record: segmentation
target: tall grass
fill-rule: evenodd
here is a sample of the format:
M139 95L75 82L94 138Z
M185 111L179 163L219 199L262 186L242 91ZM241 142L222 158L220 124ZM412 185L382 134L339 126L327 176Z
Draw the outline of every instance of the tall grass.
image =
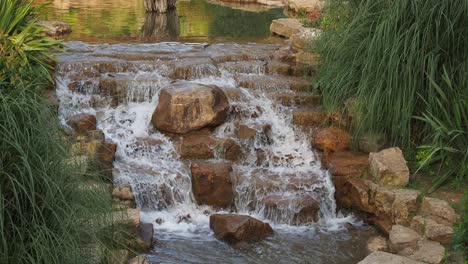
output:
M468 81L467 71L468 67L468 1L464 0L441 1L437 0L364 0L348 2L353 11L353 16L344 28L326 31L317 46L323 60L323 65L320 72L320 85L324 98L325 107L333 111L339 109L348 100L352 100L356 114L354 126L357 136L371 132L385 134L390 143L409 148L431 132L431 126L413 118L424 113L437 111L439 103L437 101L440 95L434 83L445 89L443 69L445 69L452 86L458 88L450 92L462 93L449 96L454 98L466 96Z
M113 231L106 231L111 224L111 200L108 191L100 179L89 174L85 175L81 164L70 157L68 148L60 129L57 116L42 99L41 91L53 83L51 75L53 59L51 51L59 48L60 43L43 36L42 29L35 24L35 9L27 1L13 0L0 0L0 264L44 263L42 264L69 263L95 263L100 261L101 252L108 250L104 238L112 237Z

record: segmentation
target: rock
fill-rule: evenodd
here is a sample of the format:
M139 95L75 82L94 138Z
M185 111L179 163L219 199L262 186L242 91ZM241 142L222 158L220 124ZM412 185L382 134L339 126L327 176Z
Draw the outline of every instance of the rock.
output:
M210 159L214 158L214 154L215 148L217 141L208 135L198 135L189 135L183 138L177 148L179 154L182 159Z
M37 23L37 24L43 27L46 34L47 35L51 37L57 37L62 36L68 34L72 32L71 26L68 24L64 22L56 21L41 21Z
M158 105L152 116L152 122L154 127L162 131L173 133L182 134L192 131L198 130L204 127L209 127L216 126L224 122L227 117L229 110L229 103L226 95L223 90L215 86L208 86L200 84L179 82L161 90Z
M418 215L414 217L413 218L411 221L410 228L414 230L419 234L422 236L424 236L425 231L426 219L423 217L419 215Z
M69 126L75 130L75 132L80 133L85 133L92 130L96 130L96 125L97 121L96 120L96 116L94 115L82 113L69 117L68 122L67 122Z
M419 191L406 189L394 189L395 197L394 202L392 206L392 220L394 224L401 225L409 226L412 215L416 214L418 208L417 201L418 197L421 193Z
M318 54L306 51L299 51L293 55L294 59L294 60L297 64L311 66L311 67L315 67L319 65L320 61L320 57Z
M389 248L392 253L397 253L401 251L406 248L417 249L418 241L421 240L421 236L415 231L409 228L399 225L394 225L391 230L389 236Z
M300 32L304 29L301 22L297 19L291 18L280 18L282 19L277 19L273 20L270 26L270 31L275 34L285 37L290 38L292 34L296 34Z
M244 151L240 144L238 144L235 140L231 139L227 139L222 142L221 151L224 158L231 161L237 161L241 160L244 156Z
M348 149L350 140L349 134L345 131L339 128L335 127L329 127L327 128L319 129L314 137L312 142L314 147L320 150L328 152L329 151L334 152Z
M218 70L214 63L212 59L208 58L188 58L184 59L174 60L174 71L171 77L175 79L191 79L200 78L204 76L213 75L218 75Z
M140 244L140 248L144 249L144 251L149 251L153 245L154 241L153 242L154 233L153 224L149 223L141 223L138 228L138 234L137 232L138 238L138 244Z
M373 196L373 202L375 209L374 214L383 219L388 219L391 224L393 224L392 211L394 204L395 198L395 194L394 190L387 187L379 186L378 186L375 191L375 192ZM391 225L390 228L391 230Z
M273 61L269 61L266 66L266 72L273 75L274 74L289 75L291 70L291 66L288 64L274 60Z
M246 215L228 214L214 214L210 216L210 227L214 232L217 239L223 240L229 242L227 243L236 244L240 242L246 242L260 240L264 238L273 234L273 230L270 225L254 218Z
M212 206L219 209L228 209L233 205L234 197L233 185L230 174L232 172L232 168L229 163L221 162L198 162L191 165L192 181L192 187L193 193L198 204L204 204Z
M378 251L386 251L387 249L387 242L385 238L381 236L373 236L375 237L371 237L367 242L367 249L369 254Z
M408 168L402 152L399 148L388 148L390 149L385 149L377 153L369 153L370 172L378 183L385 186L400 187L407 186L409 179L409 170Z
M372 189L376 189L376 185L370 181L356 178L357 179L351 179L345 183L343 188L344 190L342 194L339 195L340 202L343 206L348 207L355 208L361 211L372 213L374 212L374 208L371 199L370 201L371 193Z
M426 237L430 240L438 242L444 245L448 245L452 242L453 234L454 236L454 231L452 227L439 224L433 220L431 219L424 219L424 233Z
M423 264L423 262L416 261L405 257L388 253L386 252L378 251L371 254L365 258L365 259L358 263L359 264Z
M323 0L286 0L288 8L293 11L297 13L310 13L321 9L321 7Z
M150 264L146 257L144 256L137 256L129 260L128 264Z
M445 225L452 226L456 222L459 217L454 210L446 201L438 199L428 197L424 197L422 201L421 210L421 215L426 216L440 224Z
M416 250L410 255L408 257L412 259L426 263L433 264L438 264L442 263L443 260L445 255L445 249L440 243L426 240L423 240L418 242L418 249Z
M319 37L322 32L318 29L312 28L304 28L303 30L295 34L291 35L290 40L291 40L291 44L294 48L302 50L308 50L312 48L314 43L312 42L315 40Z
M129 223L133 225L134 227L138 227L140 224L140 213L139 209L133 208L126 208L125 210L113 211L113 219L115 223L120 223L125 224Z
M280 222L283 219L277 219L278 217L288 213L291 209L291 207L296 208L292 221L290 224L295 225L299 225L316 222L318 219L318 213L320 209L320 202L312 196L305 195L301 197L284 197L276 195L272 195L265 198L264 202L265 206L265 217L274 221Z
M112 191L112 196L121 200L134 200L135 198L131 188L131 186L121 186L119 187L114 187Z
M349 175L360 176L368 167L369 163L368 156L361 153L344 151L334 153L324 156L322 160L323 164L330 172L334 176L345 176Z
M294 125L306 130L309 129L325 124L328 120L328 116L326 112L321 108L319 107L320 108L306 109L298 109L293 111L293 123Z
M265 141L266 142L271 142L271 125L267 124L258 125L254 125L248 126L244 124L240 124L238 128L238 138L241 140L248 140L256 138L260 138L260 139Z
M113 164L113 162L115 158L115 154L117 149L117 145L115 143L109 142L104 142L99 148L97 153L97 157L99 162L103 169L112 172Z

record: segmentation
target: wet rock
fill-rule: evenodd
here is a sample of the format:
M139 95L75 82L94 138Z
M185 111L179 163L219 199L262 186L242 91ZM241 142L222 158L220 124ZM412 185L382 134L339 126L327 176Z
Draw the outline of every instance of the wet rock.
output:
M381 151L377 153L370 153L369 156L370 167L370 171L373 176L379 184L388 186L397 187L402 187L407 185L409 180L409 170L408 168L402 152L399 148L390 148Z
M154 231L153 226L151 223L141 223L138 227L137 235L138 239L138 244L141 246L139 247L145 250L143 251L150 251L154 243L153 239L154 235Z
M299 77L283 76L262 75L250 74L236 74L234 77L236 81L240 87L248 88L262 91L271 92L286 91L290 90L303 92L308 91L311 85L311 82Z
M389 236L389 248L392 253L397 253L407 248L410 248L416 250L418 247L418 243L421 239L421 236L415 231L407 227L399 225L394 225L391 230Z
M214 158L214 153L217 142L215 139L208 135L198 135L189 135L183 138L177 148L179 154L182 159L210 159Z
M358 263L359 264L423 264L423 262L418 261L401 256L385 252L379 251L378 251L371 254L365 258L365 259Z
M270 74L289 75L291 70L291 66L288 64L282 62L276 61L269 61L266 67L266 71L269 75Z
M307 195L300 197L285 197L276 195L272 195L265 198L264 202L265 206L265 214L266 218L276 222L285 222L282 218L287 216L291 210L291 208L295 208L291 224L298 225L316 222L318 219L318 212L320 209L320 202L315 198L311 196Z
M320 105L321 103L321 96L315 95L313 95L307 92L303 92L289 93L285 92L287 93L275 93L274 92L273 97L283 105L286 106L290 106L311 107L316 107Z
M145 256L138 256L136 257L135 257L129 260L128 264L150 264L150 263Z
M386 251L387 249L387 242L385 238L381 236L373 236L375 237L371 237L367 242L367 249L369 254L378 251Z
M135 198L131 188L131 186L120 186L118 187L114 187L112 191L112 197L122 200L134 200Z
M216 76L219 73L217 68L214 64L213 60L209 58L188 58L184 59L174 60L174 71L171 77L175 79L193 79L200 78L204 76L212 75Z
M221 162L196 162L191 165L192 181L192 187L193 193L198 204L204 204L212 206L219 209L228 209L233 205L234 197L233 185L230 174L232 172L232 168L229 163Z
M323 0L286 0L286 4L289 9L297 13L310 13L321 9L322 4Z
M273 20L270 26L270 31L275 34L288 38L289 38L294 34L298 33L303 30L303 28L302 24L298 19L290 18L280 18L282 19L277 19Z
M309 129L322 125L326 124L328 121L328 116L326 112L321 108L314 108L310 109L298 109L294 111L293 112L293 123L294 125L304 129Z
M236 142L235 140L231 139L227 139L223 141L222 142L221 148L222 156L226 159L232 161L238 161L244 158L244 150L241 145Z
M233 61L223 62L218 64L220 69L227 71L231 73L236 73L257 74L265 74L266 72L267 63L268 62L256 60L258 61Z
M269 236L273 234L273 231L270 225L254 218L246 215L226 214L214 214L210 216L210 227L214 232L217 239L223 240L227 242L232 244L236 244L240 242L246 242L260 240Z
M62 36L68 34L72 32L71 26L68 24L64 22L56 21L41 21L37 23L37 24L43 27L46 34L47 35L51 37L57 37Z
M446 201L438 199L428 197L424 197L422 201L421 210L421 215L426 216L431 219L442 225L452 226L456 222L459 217L454 210Z
M179 82L161 90L158 105L152 117L152 122L155 128L168 132L181 134L200 129L204 127L211 127L216 126L224 122L227 117L229 109L229 103L226 95L221 89L215 86L208 86L200 84Z
M97 121L96 120L96 116L90 114L83 113L75 115L69 117L68 122L67 122L70 127L74 129L75 132L80 133L85 133L92 130L96 130L96 125Z
M329 127L327 128L319 129L315 135L312 142L314 147L320 150L328 152L329 151L334 152L349 149L350 136L347 132L342 129L335 127Z
M372 190L376 188L376 185L370 181L361 179L351 179L345 183L343 187L343 193L339 197L340 202L343 206L355 208L365 212L372 213L374 212L374 208L373 204L371 200L371 194Z
M304 28L303 30L295 34L291 35L290 40L291 38L291 44L294 48L302 50L308 50L312 48L314 40L315 40L320 36L321 32L321 30L313 28Z
M191 215L189 214L185 215L178 215L177 218L177 222L178 224L182 222L187 223L191 223L192 221Z
M438 264L442 263L445 255L445 249L440 243L432 241L424 240L422 240L418 242L418 248L411 253L413 254L408 255L409 258L426 263L433 264Z
M240 124L238 128L238 132L237 134L239 139L242 140L248 140L256 138L259 138L265 141L266 143L271 142L271 125L267 124L252 125L250 126L244 124Z
M104 142L100 147L97 154L98 154L98 160L103 169L109 172L110 173L112 173L113 163L114 160L117 147L117 144L110 142Z

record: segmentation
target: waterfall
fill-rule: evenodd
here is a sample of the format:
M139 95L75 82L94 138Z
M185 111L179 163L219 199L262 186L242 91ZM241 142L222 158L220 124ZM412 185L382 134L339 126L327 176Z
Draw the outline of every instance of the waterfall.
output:
M333 183L328 172L321 167L320 159L312 148L308 137L293 125L291 112L295 108L282 105L271 96L272 92L293 93L283 77L266 73L265 58L270 59L280 47L272 44L223 44L211 45L170 43L144 44L90 45L78 42L68 43L70 53L60 57L56 75L60 118L65 126L68 116L80 112L96 114L99 128L104 132L106 138L118 144L113 172L114 182L118 185L130 184L133 190L138 208L142 211L142 220L153 223L157 230L184 235L201 236L208 231L208 214L214 211L210 207L197 205L192 194L191 178L188 162L180 159L173 140L152 127L150 120L158 101L159 91L173 82L174 74L170 64L189 56L210 58L208 65L191 65L183 69L181 78L190 82L216 85L227 91L234 92L239 95L230 99L232 112L228 120L214 131L213 136L220 139L233 138L245 149L243 160L233 165L233 178L235 194L235 205L237 213L250 214L275 224L286 225L301 225L313 221L325 226L336 226L336 223L350 221L350 218L337 217ZM236 130L240 124L258 129L258 134L254 138L242 141L236 138ZM241 87L238 77L240 73L255 79L262 78L266 81L248 89ZM319 219L306 219L308 210L318 210ZM217 62L217 55L235 59L228 62ZM239 52L247 53L241 62L237 57ZM190 215L191 221L181 221L181 216ZM147 56L145 60L133 60L128 58L139 58Z

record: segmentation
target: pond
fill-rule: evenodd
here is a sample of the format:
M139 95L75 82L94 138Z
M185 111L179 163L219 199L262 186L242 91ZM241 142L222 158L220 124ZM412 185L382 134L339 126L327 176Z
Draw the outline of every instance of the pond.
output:
M177 2L177 9L165 14L147 14L145 10L143 0L53 0L50 5L44 7L40 15L41 20L55 20L67 22L72 26L73 32L65 39L98 43L140 42L180 41L187 42L223 42L227 41L244 42L252 41L259 42L273 42L276 38L270 38L269 26L273 19L285 17L282 8L276 8L255 4L242 4L219 2L211 0L186 0ZM35 3L41 3L46 1L36 0Z

